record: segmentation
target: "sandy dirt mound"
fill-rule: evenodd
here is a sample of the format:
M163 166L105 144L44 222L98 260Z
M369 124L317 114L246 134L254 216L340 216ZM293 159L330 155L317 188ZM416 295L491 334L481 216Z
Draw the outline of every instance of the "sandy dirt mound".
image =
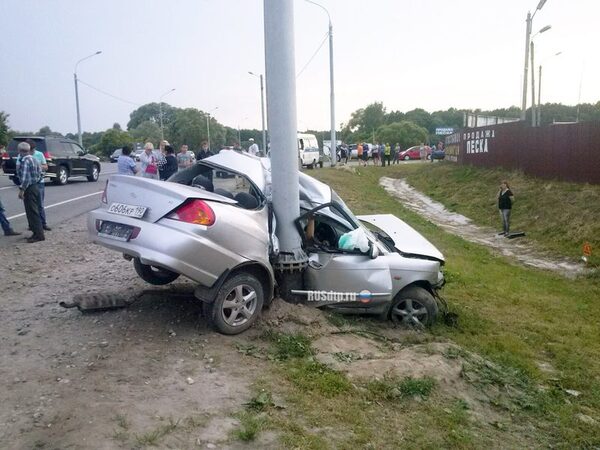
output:
M510 240L498 235L496 230L489 228L474 225L469 218L449 211L441 204L432 200L428 197L413 188L405 180L382 177L379 184L391 195L401 201L403 205L416 212L443 229L461 237L468 241L485 246L502 255L526 265L553 271L567 277L572 278L585 273L588 269L582 264L571 261L565 258L561 259L554 258L541 252L525 241Z

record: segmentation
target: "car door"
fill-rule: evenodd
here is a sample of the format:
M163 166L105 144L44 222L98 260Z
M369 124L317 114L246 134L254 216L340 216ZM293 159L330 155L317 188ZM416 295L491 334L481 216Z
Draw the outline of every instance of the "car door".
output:
M83 158L85 151L78 145L74 143L70 142L64 142L65 146L69 148L69 156L71 160L72 164L72 175L85 175L88 173L87 160Z
M338 246L340 237L356 228L350 219L345 216L344 212L333 203L329 203L318 207L304 214L296 222L305 242L305 247L309 257L309 261L304 278L305 295L310 296L310 292L327 292L340 299L354 299L358 306L369 307L368 303L375 301L389 301L392 297L392 279L387 258L383 257L373 258L369 251L363 252L356 250L343 250ZM315 233L314 242L310 242L311 238L307 235L309 219L312 215L315 222ZM332 303L328 300L320 305Z

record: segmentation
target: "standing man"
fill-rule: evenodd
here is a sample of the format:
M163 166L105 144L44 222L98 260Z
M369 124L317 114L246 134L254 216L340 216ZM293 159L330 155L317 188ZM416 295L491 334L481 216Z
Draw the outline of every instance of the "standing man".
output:
M122 152L117 161L118 170L118 174L135 176L138 171L137 165L131 156L131 148L127 145L122 147Z
M3 230L5 236L13 236L20 235L21 233L14 231L10 225L10 224L4 213L4 209L1 200L0 201L0 224Z
M251 155L256 156L258 155L259 149L258 145L255 143L253 138L251 138L248 140L252 143L248 149L248 153Z
M422 161L426 161L427 155L427 150L424 145L425 144L421 143L419 148L420 158Z
M394 150L393 160L393 164L399 164L400 154L402 150L401 151L401 147L399 143L396 143Z
M391 147L389 143L386 143L384 148L384 152L385 160L383 160L382 166L385 166L385 162L387 161L388 168L390 166L391 162Z
M213 153L209 150L207 141L203 141L201 145L201 148L196 156L196 160L200 160L213 156Z
M184 144L180 146L180 150L176 157L177 161L178 171L183 170L193 165L192 156L188 152L188 145Z
M51 231L51 228L47 225L46 216L44 205L45 195L45 172L47 171L48 167L44 154L36 149L35 141L28 139L27 141L31 148L30 152L34 159L36 159L40 166L41 170L41 176L38 184L39 192L39 201L38 206L42 227L46 231Z
M45 240L44 231L40 217L39 204L39 182L42 172L39 164L30 153L31 149L30 145L26 142L22 142L18 144L18 149L21 159L18 173L21 184L20 183L18 198L24 201L24 206L29 226L32 231L32 235L27 240L28 244Z

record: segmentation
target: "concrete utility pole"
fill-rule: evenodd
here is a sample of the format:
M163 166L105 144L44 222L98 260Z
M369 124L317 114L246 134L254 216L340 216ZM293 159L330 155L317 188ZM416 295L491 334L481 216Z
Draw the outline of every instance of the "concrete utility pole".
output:
M273 265L277 274L283 299L293 300L288 290L302 288L302 272L306 266L308 259L301 246L301 239L294 223L300 214L297 129L296 100L296 87L293 8L293 0L264 0L265 54L267 89L267 111L271 146L272 200L277 222L277 232L280 248L278 258Z
M77 118L78 136L78 141L80 146L83 146L82 141L82 134L81 127L80 112L78 92L78 87L77 68L79 63L92 57L102 53L102 51L98 51L94 53L79 60L76 64L74 68L74 83L75 87L76 107Z
M532 99L531 111L532 113L532 126L535 127L537 122L536 120L535 97L535 87L534 54L534 43L533 40L530 44L531 48L530 52L531 58L531 64L532 70L531 79L532 93L531 91Z

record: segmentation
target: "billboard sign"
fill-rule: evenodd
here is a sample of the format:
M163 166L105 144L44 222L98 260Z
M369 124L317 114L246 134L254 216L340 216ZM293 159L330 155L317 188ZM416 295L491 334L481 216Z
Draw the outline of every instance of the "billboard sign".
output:
M436 135L441 136L446 135L450 135L454 133L454 128L448 127L439 127L441 128L436 128L435 133Z

